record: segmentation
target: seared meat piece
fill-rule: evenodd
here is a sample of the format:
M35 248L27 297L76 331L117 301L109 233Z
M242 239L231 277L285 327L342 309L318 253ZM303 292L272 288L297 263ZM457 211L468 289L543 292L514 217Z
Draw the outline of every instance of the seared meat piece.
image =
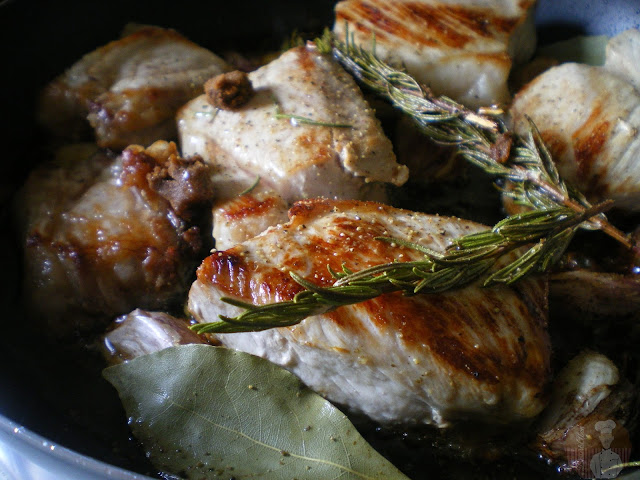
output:
M511 287L482 288L476 284L457 291L409 297L394 292L369 301L328 311L322 306L316 315L295 326L252 333L218 334L223 345L260 356L291 370L316 391L335 402L382 422L435 424L441 427L459 419L470 418L500 423L516 422L538 415L545 403L543 392L549 375L550 347L546 329L546 282L542 279L530 279ZM385 262L420 260L422 255L413 250L374 239L380 236L391 236L417 242L441 252L452 238L487 228L473 222L400 210L372 202L315 200L300 201L289 211L291 222L270 228L262 234L225 251L216 252L203 261L189 295L188 309L198 322L218 321L218 315L235 316L240 310L220 301L220 297L227 296L258 304L288 300L303 289L287 273L292 270L322 287L334 283L327 266L339 271L344 266L354 271Z
M215 245L218 250L224 250L260 234L270 226L288 222L287 206L281 197L271 192L253 192L248 193L230 200L222 202L214 207L213 214L213 236L215 240Z
M346 0L336 4L334 32L344 40L348 32L356 44L368 49L372 49L375 35L375 52L381 58L392 63L404 65L408 72L439 95L446 95L471 108L506 102L510 97L507 86L507 80L513 63L523 62L530 57L535 48L536 39L532 13L535 0Z
M630 83L600 67L568 63L550 69L531 82L516 95L511 110L516 130L523 134L529 126L524 115L530 116L539 129L553 156L564 179L576 186L593 202L609 198L615 200L617 207L635 212L640 211L640 100L640 93Z
M605 421L610 422L617 428L616 434L619 440L630 442L624 427L630 428L634 420L637 395L632 385L626 380L621 378L618 369L613 362L603 355L592 351L584 351L570 361L560 373L552 385L550 403L541 416L536 425L537 438L532 447L545 458L559 465L563 471L577 473L584 478L590 475L589 462L594 452L599 452L602 448L599 437L598 423ZM578 451L581 443L584 450L581 456Z
M189 100L201 93L204 82L210 77L227 69L225 62L209 51L196 45L174 31L155 27L144 27L127 36L112 42L86 55L48 86L42 96L40 116L42 122L56 134L76 138L87 128L87 117L94 130L99 146L120 149L132 144L148 145L157 140L171 140L176 137L175 112Z
M17 216L22 234L25 264L25 304L32 317L46 323L51 335L64 336L101 329L116 316L129 312L135 307L164 308L181 299L186 293L196 266L206 251L196 211L200 209L208 216L212 205L204 200L209 190L201 181L210 177L207 168L201 161L180 159L174 143L158 142L146 149L131 146L116 158L100 151L89 158L76 149L65 161L39 168L32 173L20 194ZM181 208L181 217L170 201L153 188L180 181L185 191L205 191L191 196L191 201L172 201ZM172 170L176 177L172 181L168 172Z
M517 130L523 133L528 129L525 115L531 116L548 145L563 178L575 185L593 202L609 198L614 199L617 207L634 212L640 211L640 90L640 72L636 59L640 46L640 31L628 30L608 41L604 68L568 63L550 69L525 86L515 97L511 112ZM592 319L637 318L640 314L640 280L637 274L583 269L557 272L550 277L550 297L553 307L562 313Z
M112 329L104 337L103 349L108 362L112 364L120 363L142 355L159 351L172 346L199 343L207 343L205 339L192 331L185 320L176 318L166 313L160 312L151 312L137 309L117 319Z
M333 198L382 199L380 182L402 185L408 178L408 169L396 163L391 143L384 135L378 121L351 77L328 56L319 54L311 47L299 47L288 51L272 62L248 75L255 93L245 105L234 110L213 108L204 94L188 104L178 113L178 126L183 154L188 155L198 154L215 168L214 186L221 199L232 198L252 184L259 175L262 187L275 191L289 204L299 199L323 196ZM311 125L289 117L295 115L324 125Z

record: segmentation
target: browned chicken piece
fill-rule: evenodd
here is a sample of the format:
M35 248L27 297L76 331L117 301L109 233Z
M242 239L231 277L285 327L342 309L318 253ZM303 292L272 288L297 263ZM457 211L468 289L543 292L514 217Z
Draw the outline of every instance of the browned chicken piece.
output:
M201 93L204 82L210 77L224 71L227 67L224 61L209 51L191 42L173 30L147 26L108 44L86 55L46 87L41 99L40 116L41 122L56 134L76 139L89 130L87 120L93 128L98 145L102 147L121 149L131 144L148 145L157 140L171 140L176 138L175 113L184 104Z
M511 287L482 288L478 283L456 291L407 297L399 293L390 293L365 302L332 310L327 306L319 306L317 314L294 326L253 333L220 334L215 337L228 347L258 355L292 371L310 387L332 401L384 423L430 423L441 427L467 419L505 424L524 421L537 415L545 405L545 387L549 377L550 347L546 326L546 282L542 278L525 280ZM381 236L406 239L441 252L453 238L487 228L479 224L459 219L421 214L370 202L313 199L296 203L289 213L291 221L268 229L262 234L228 250L215 252L202 262L189 295L188 308L197 322L218 321L218 315L235 316L241 310L220 300L225 296L256 304L290 300L303 288L289 276L291 271L322 287L334 283L328 268L357 270L383 263L423 259L418 251L375 239Z
M300 199L318 197L381 200L385 198L384 183L402 185L408 179L408 168L397 163L391 143L385 135L379 122L354 81L330 56L321 54L311 47L298 47L283 53L280 57L248 75L254 94L242 100L247 102L236 108L219 108L211 105L211 98L225 97L225 93L212 91L189 102L177 115L182 152L186 155L198 154L215 168L214 186L221 200L235 197L260 177L260 184L281 196L288 205ZM213 82L223 89L224 82ZM232 94L234 85L227 85Z
M65 158L34 170L20 193L17 205L17 214L24 251L24 300L31 317L45 324L48 334L62 337L100 330L116 317L138 307L153 309L167 308L183 298L187 291L196 267L205 253L209 226L200 224L200 218L210 218L211 196L208 167L198 159L180 159L174 143L157 142L147 149L134 146L128 148L118 157L99 151L88 157L82 149L75 149Z
M507 102L510 98L507 83L512 64L526 61L535 50L536 37L532 16L535 0L347 0L338 3L335 8L334 31L343 41L349 33L349 40L367 49L373 48L375 37L375 52L381 58L391 63L403 65L418 81L428 86L438 95L445 95L472 108Z
M633 212L640 211L640 125L640 91L621 77L602 68L573 63L565 63L548 70L528 84L516 95L510 111L517 133L525 134L529 129L528 116L536 124L552 155L563 178L578 188L593 203L606 199L614 199L618 208Z
M113 328L104 335L103 342L103 350L107 361L112 364L121 363L143 355L155 352L177 345L207 343L205 339L189 329L189 325L184 319L180 319L163 312L151 312L137 309L117 319L114 323Z
M213 236L215 240L215 245L218 250L224 250L260 234L270 226L288 222L287 206L283 199L278 195L272 192L251 192L213 206Z

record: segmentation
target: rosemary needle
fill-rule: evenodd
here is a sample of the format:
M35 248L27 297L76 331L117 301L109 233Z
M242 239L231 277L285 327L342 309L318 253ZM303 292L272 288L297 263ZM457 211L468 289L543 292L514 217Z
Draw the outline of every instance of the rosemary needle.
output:
M276 101L276 110L274 115L276 119L286 119L290 120L293 125L296 126L303 124L307 125L316 126L338 128L353 128L353 126L349 124L337 123L326 122L314 120L313 119L297 115L291 114L282 113L279 105Z
M425 135L439 143L456 146L460 155L493 176L507 180L512 188L502 193L519 205L528 207L528 211L506 217L489 230L456 238L444 253L434 252L419 244L395 238L377 238L383 241L418 250L426 256L423 261L389 263L354 272L345 269L341 272L330 271L336 281L330 287L320 287L291 272L291 277L305 289L289 301L257 306L230 299L222 299L245 310L234 318L222 317L219 322L198 324L191 327L198 333L254 331L295 324L309 316L325 312L341 306L361 302L392 291L401 291L408 295L439 292L464 286L483 277L482 285L511 284L530 275L548 270L563 255L578 229L601 230L629 248L633 246L627 237L608 222L604 214L612 205L613 201L605 201L593 206L575 189L565 183L558 173L552 158L534 124L530 122L530 133L522 138L508 130L501 118L499 109L487 108L474 112L446 97L437 97L408 74L381 61L375 54L375 42L370 52L352 43L347 32L347 42L340 42L327 32L315 43L320 52L330 53L363 85L386 99L402 112L412 118ZM498 259L517 249L520 254L516 260L498 268Z

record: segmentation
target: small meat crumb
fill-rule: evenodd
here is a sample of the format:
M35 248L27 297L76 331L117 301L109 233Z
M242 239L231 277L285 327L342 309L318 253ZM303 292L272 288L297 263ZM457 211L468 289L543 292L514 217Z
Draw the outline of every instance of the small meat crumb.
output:
M187 158L178 157L174 144L171 154L163 152L159 155L152 149L158 142L151 147L145 152L151 155L158 163L153 170L147 174L147 181L150 188L168 201L177 215L186 220L190 220L197 216L203 208L208 210L214 197L213 185L211 183L209 166L198 156Z
M247 73L237 70L230 72L221 74L210 79L205 83L204 88L208 102L215 107L226 110L234 110L239 108L247 103L251 99L255 92L248 77Z

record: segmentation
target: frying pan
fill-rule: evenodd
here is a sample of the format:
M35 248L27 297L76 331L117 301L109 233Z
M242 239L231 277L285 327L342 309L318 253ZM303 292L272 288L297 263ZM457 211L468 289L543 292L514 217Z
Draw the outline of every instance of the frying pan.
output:
M35 103L39 89L84 54L117 37L123 26L131 21L174 28L195 42L217 53L229 50L252 51L275 49L295 29L305 32L319 32L323 26L332 25L333 1L317 0L313 2L248 0L233 2L183 0L177 3L122 0L98 3L75 0L0 0L0 51L3 69L1 90L3 173L0 177L1 218L3 227L0 237L0 264L2 268L2 333L0 337L0 480L60 479L135 479L154 472L128 438L123 412L117 407L107 414L96 404L94 428L87 428L86 414L65 407L68 401L78 402L76 384L56 375L75 364L65 363L66 357L49 356L50 348L40 348L46 341L23 328L24 319L17 304L19 271L15 246L8 226L11 195L41 156L40 133L34 122ZM541 0L536 15L540 43L553 42L579 34L612 35L628 28L640 28L640 0ZM115 393L98 381L80 401L91 412L90 404L96 397L107 397L117 403ZM121 416L114 434L119 440L117 447L98 433L110 420ZM44 349L44 354L24 354Z

